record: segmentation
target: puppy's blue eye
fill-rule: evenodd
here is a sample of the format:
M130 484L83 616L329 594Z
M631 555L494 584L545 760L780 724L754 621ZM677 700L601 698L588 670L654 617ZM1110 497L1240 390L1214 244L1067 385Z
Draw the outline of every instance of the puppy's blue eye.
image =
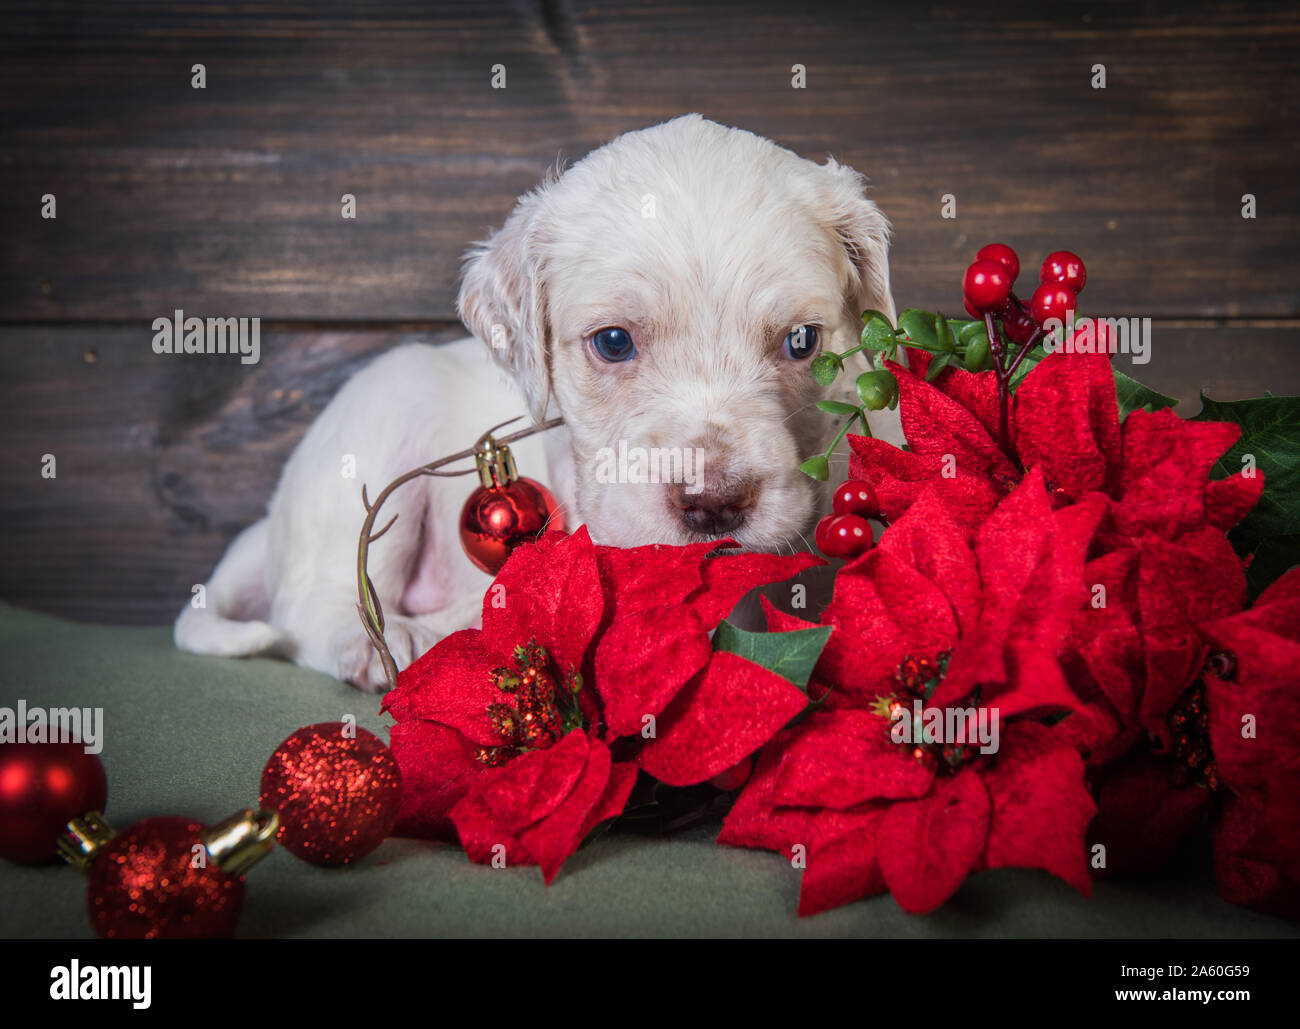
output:
M803 360L813 355L816 351L819 337L817 327L809 325L801 325L793 328L784 340L784 351L787 356L796 360Z
M634 357L636 352L632 339L628 331L620 327L612 327L598 330L591 338L591 347L602 360L614 363L626 361Z

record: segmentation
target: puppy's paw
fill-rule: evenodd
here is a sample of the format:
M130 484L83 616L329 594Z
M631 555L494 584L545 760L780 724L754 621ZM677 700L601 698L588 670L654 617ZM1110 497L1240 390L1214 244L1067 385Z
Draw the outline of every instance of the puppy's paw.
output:
M390 688L379 653L363 629L358 629L339 650L336 673L339 678L368 693L384 693ZM406 668L436 644L441 634L413 619L401 616L387 618L384 636L398 671Z

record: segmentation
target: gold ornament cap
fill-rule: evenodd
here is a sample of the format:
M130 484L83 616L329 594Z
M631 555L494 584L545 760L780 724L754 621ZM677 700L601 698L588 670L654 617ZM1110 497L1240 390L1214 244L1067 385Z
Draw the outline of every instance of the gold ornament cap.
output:
M88 872L91 865L102 849L117 833L100 812L89 812L68 822L56 843L56 850L59 857L83 873Z
M500 487L514 482L518 477L515 461L508 445L500 444L490 435L486 435L477 442L475 449L475 460L481 484L486 488Z
M248 808L236 813L204 831L201 838L212 859L220 869L232 875L242 876L273 849L280 824L278 813L274 811Z

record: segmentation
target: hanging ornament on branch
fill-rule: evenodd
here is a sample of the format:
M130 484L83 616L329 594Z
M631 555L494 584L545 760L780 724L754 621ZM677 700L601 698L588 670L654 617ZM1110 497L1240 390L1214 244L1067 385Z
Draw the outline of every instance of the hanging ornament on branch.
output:
M382 661L390 689L396 688L398 671L384 637L385 622L382 605L367 572L368 546L382 537L396 521L396 515L376 532L374 528L380 508L397 488L420 476L454 477L479 472L480 484L463 507L460 522L461 541L474 565L494 575L502 567L514 548L551 530L566 531L555 497L537 481L518 476L508 444L563 424L563 418L553 418L497 439L492 434L519 419L513 419L493 427L481 436L473 447L444 457L404 473L385 487L371 503L364 485L361 496L367 512L359 537L357 559L358 611L363 624ZM443 466L473 457L476 467L449 471Z
M463 506L460 519L460 539L467 555L477 567L493 576L503 567L511 553L520 544L533 541L547 530L566 531L555 497L537 481L518 475L514 458L507 444L498 443L487 433L475 447L475 457L480 483Z

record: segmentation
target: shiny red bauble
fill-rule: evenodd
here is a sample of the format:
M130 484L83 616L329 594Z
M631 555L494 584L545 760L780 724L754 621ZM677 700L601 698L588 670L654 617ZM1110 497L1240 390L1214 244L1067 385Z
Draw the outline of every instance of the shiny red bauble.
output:
M1082 292L1087 278L1085 265L1078 256L1069 251L1057 251L1047 256L1040 269L1040 282L1044 284L1064 286L1076 295Z
M203 842L204 825L183 817L149 818L112 837L99 851L88 870L87 908L94 931L102 938L133 939L151 938L180 939L232 936L242 908L245 891L243 878L221 870L210 856Z
M69 819L93 811L103 812L107 799L106 771L97 755L86 753L82 743L55 743L9 743L0 745L0 857L16 862L31 863L53 860L56 856L56 842Z
M877 495L871 484L863 480L850 479L840 484L833 493L833 510L836 515L851 514L864 518L873 518L879 514L879 505Z
M301 859L320 865L346 864L371 852L390 834L397 819L402 789L399 769L388 747L374 733L344 722L312 724L294 732L277 747L264 767L260 787L260 807L278 813L280 820L278 842Z
M868 520L856 515L828 515L817 524L815 535L816 546L826 557L849 559L864 553L871 548L873 541L872 530Z
M1020 264L1018 256L1012 248L1004 244L998 243L992 243L981 248L977 253L977 260L984 260L993 261L1002 265L1005 269L1012 285L1019 274Z
M1012 286L1012 280L1004 266L1000 262L985 260L977 260L967 268L963 278L963 296L975 310L988 311L999 309L1009 296Z
M521 544L534 541L545 531L565 531L564 521L558 514L558 502L546 488L532 479L521 477L500 485L477 487L462 508L460 520L460 537L466 553L476 566L493 576L502 568L513 550Z
M1077 311L1077 299L1075 293L1067 287L1053 284L1043 284L1036 289L1029 304L1029 312L1034 321L1041 326L1053 319L1063 324L1066 322L1068 312Z

